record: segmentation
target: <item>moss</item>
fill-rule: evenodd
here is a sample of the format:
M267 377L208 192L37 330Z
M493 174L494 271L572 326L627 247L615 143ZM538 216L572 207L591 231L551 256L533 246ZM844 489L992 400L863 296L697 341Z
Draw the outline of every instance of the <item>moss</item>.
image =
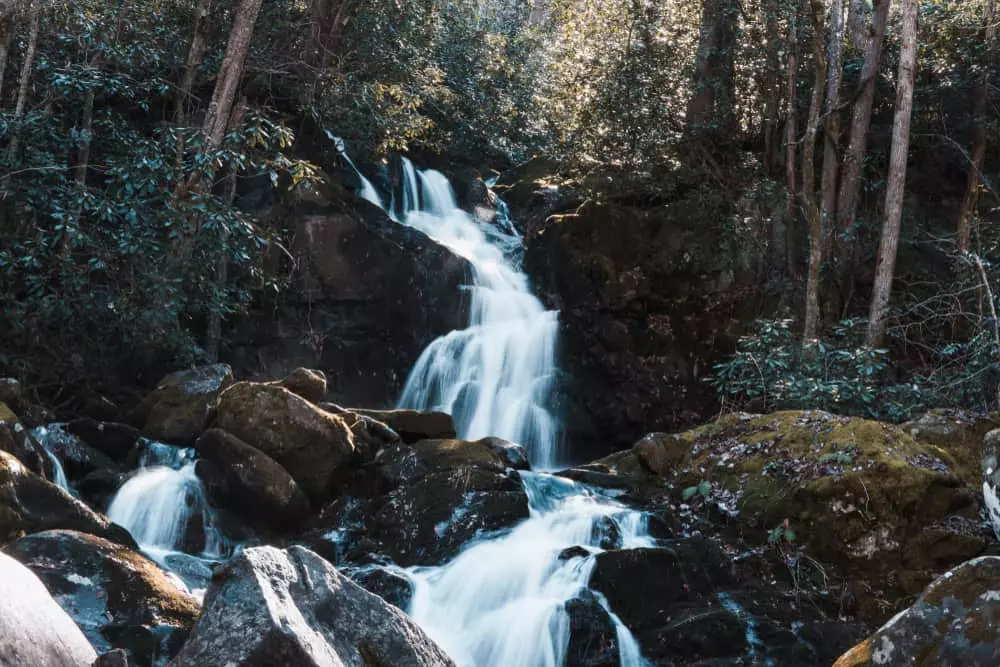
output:
M15 423L19 421L18 416L4 403L0 401L0 422Z

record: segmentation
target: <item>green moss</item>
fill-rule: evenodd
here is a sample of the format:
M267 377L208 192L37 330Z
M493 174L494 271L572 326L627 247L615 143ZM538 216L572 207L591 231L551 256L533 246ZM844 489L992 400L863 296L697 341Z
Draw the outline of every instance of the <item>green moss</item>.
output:
M0 401L0 422L13 423L18 422L19 420L18 416L4 403Z

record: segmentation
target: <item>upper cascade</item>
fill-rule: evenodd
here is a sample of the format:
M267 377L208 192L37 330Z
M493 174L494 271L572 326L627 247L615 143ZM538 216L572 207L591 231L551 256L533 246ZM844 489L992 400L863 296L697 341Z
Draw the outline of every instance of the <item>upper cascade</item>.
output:
M470 299L469 325L430 342L412 369L398 403L401 408L446 411L454 417L460 436L471 440L494 435L526 446L534 469L554 469L560 462L561 427L552 407L556 376L557 311L547 310L531 292L525 272L519 267L523 241L501 205L494 223L482 223L460 207L447 176L435 170L417 170L408 158L402 158L401 198L392 197L386 207L372 184L358 171L362 184L361 196L378 205L400 223L419 230L467 260L473 269L467 289Z

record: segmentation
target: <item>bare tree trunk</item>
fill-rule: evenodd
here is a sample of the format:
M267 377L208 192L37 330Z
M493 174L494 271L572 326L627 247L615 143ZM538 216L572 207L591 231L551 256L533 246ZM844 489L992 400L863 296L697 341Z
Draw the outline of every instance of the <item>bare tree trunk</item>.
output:
M794 233L796 185L796 156L797 130L796 90L797 86L798 51L796 23L796 16L793 10L788 19L788 45L786 123L786 186L787 190L786 211L786 247L788 271L791 276L797 275L794 248Z
M20 124L26 108L34 59L37 48L37 43L40 25L41 0L32 0L29 11L29 39L19 79L18 93L15 106L14 119L14 129L9 148L9 154L13 161L19 149L20 131Z
M839 100L843 63L843 0L832 0L830 15L830 24L828 28L827 61L827 82L824 137L824 154L821 191L821 221L823 236L823 256L829 258L833 257L837 195L837 182L840 160L839 151L841 127L840 113L837 109Z
M886 214L883 226L874 282L866 343L870 347L876 347L881 344L886 328L885 312L889 303L899 238L906 176L914 80L918 47L917 34L918 0L903 0L903 15L899 71L897 79L897 94L885 208Z
M16 12L16 4L3 4L0 8L0 108L3 108L2 97L2 93L3 85L9 54L11 39L13 35L14 19Z
M822 228L819 205L817 201L815 189L815 145L826 80L826 65L824 51L824 9L822 0L811 0L811 11L813 30L814 85L805 134L803 141L801 198L808 222L810 247L806 294L806 308L803 339L807 342L818 339L820 319L819 292L820 269L822 262Z
M987 147L986 123L988 119L986 113L987 101L990 79L991 63L990 52L995 34L995 2L991 0L988 5L983 32L983 40L987 53L981 75L976 84L973 95L973 133L969 171L965 193L960 209L957 227L957 241L959 250L963 252L968 249L971 231L971 222L978 208L981 174Z
M186 121L186 111L197 74L197 70L201 63L207 47L206 19L211 11L212 0L199 0L195 10L194 22L192 30L192 35L185 62L185 69L180 85L180 89L175 112L175 124L182 127Z
M704 0L698 49L696 55L693 88L694 92L687 108L686 120L688 133L694 137L706 133L722 137L730 137L735 125L732 100L735 71L734 66L734 51L737 19L739 14L739 8L735 0Z
M764 162L768 175L773 173L777 162L776 157L780 145L779 124L780 85L779 80L779 57L780 39L778 29L778 8L776 0L766 0L765 30L767 46L766 61L766 70L764 78L764 88L765 102L764 109L763 130L765 149Z
M847 24L847 30L850 40L851 45L856 49L861 50L867 49L868 42L870 37L868 29L869 8L866 0L848 0L849 4ZM880 0L875 0L876 5Z

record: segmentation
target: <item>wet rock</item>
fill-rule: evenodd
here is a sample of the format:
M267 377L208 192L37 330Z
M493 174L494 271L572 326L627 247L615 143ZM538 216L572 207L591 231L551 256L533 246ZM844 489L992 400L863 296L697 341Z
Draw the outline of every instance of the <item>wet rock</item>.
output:
M195 445L200 457L196 470L203 480L213 505L229 510L249 525L273 535L286 534L296 529L310 514L309 502L300 487L288 472L270 457L223 430L213 428L201 435Z
M56 530L31 535L17 541L10 549L10 554L32 570L43 582L54 598L82 630L96 650L103 652L116 648L126 649L133 663L141 665L163 664L178 651L199 613L199 603L154 563L138 553L98 537L73 531Z
M76 483L76 489L79 494L89 505L102 511L107 509L118 490L127 479L127 474L108 469L99 469L90 473Z
M0 402L5 404L15 411L19 409L23 401L24 393L23 388L20 382L13 378L0 378Z
M594 593L585 589L576 597L566 602L565 611L569 618L569 637L565 663L566 667L620 667L619 653L620 649L615 625L610 615L601 605Z
M14 456L32 472L50 480L54 477L53 465L40 445L23 425L17 416L5 403L0 403L0 450L8 453Z
M655 494L663 489L663 483L645 467L635 453L629 450L625 450L592 462L557 472L559 476L606 489L623 490L638 493L647 492Z
M569 560L575 558L586 558L591 555L591 552L583 546L574 546L565 549L560 553L558 559L561 561Z
M413 444L421 440L436 439L452 439L456 437L456 429L453 418L449 414L441 412L408 410L378 410L352 409L357 413L374 419L387 425L394 431L408 444Z
M327 379L323 371L304 368L300 367L294 370L282 380L274 384L283 387L309 401L315 403L323 402L327 388Z
M1000 590L1000 557L986 556L963 563L932 582L912 606L896 616L863 642L845 654L835 663L835 667L858 667L872 665L947 665L957 667L983 667L997 664L1000 659Z
M106 538L130 548L136 548L135 542L125 529L113 523L102 515L96 513L64 490L32 473L16 459L5 452L0 452L0 545L22 535L55 529L66 529L77 530Z
M34 573L7 555L0 553L0 665L10 666L79 667L91 664L96 659L96 653L84 635L74 622L52 598L46 588Z
M601 516L593 525L592 530L591 541L597 544L601 549L608 550L621 548L623 542L620 527L615 519L609 516Z
M516 470L530 470L530 465L527 450L522 446L501 438L493 437L487 437L478 441L499 456L506 466Z
M351 461L354 454L354 437L343 418L320 409L299 396L281 387L245 382L240 382L227 389L221 396L214 425L228 432L271 458L287 470L312 502L318 506L330 498L334 476Z
M391 604L404 610L408 607L413 595L413 586L411 582L404 574L382 566L375 565L358 568L349 573L350 578L357 584Z
M91 667L129 667L128 653L121 649L114 649L114 650L101 654L94 662Z
M204 610L190 638L172 664L176 667L213 667L224 664L236 667L269 667L280 664L311 665L318 667L370 667L377 664L398 667L447 667L454 664L402 611L361 588L311 551L297 546L282 551L271 547L248 548L220 569L206 594Z
M688 442L676 435L661 433L649 433L632 446L632 450L647 469L658 475L665 476L671 472L685 460L689 453L690 447Z
M137 442L140 434L138 429L129 425L86 418L80 418L67 423L67 431L79 437L88 445L104 453L112 459L119 462L124 461Z
M215 364L194 369L175 372L161 380L154 391L137 407L132 416L132 420L141 425L141 430L144 435L160 441L186 444L194 441L208 425L221 393L234 382L231 367L226 364Z
M121 466L100 450L90 446L82 439L67 430L67 425L58 423L34 428L31 435L59 459L67 477L71 482L75 482L98 470L103 470L116 473L122 471Z

